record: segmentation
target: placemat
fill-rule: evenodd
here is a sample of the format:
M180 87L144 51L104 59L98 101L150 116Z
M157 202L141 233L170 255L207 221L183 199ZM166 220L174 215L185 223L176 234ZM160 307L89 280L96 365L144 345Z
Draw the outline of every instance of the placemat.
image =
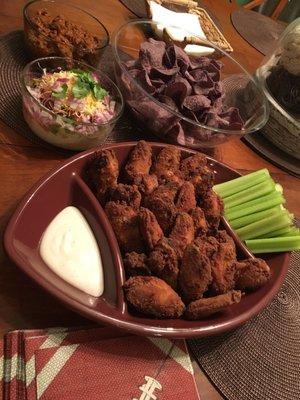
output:
M288 274L280 291L269 307L240 328L217 336L203 339L189 340L189 347L202 368L209 378L225 397L231 400L300 400L300 265L300 252L292 252Z
M284 23L280 23L272 19L257 12L241 8L231 13L231 20L233 25L239 34L252 46L264 55L269 54L274 46L279 37L285 28Z
M241 140L245 142L248 145L255 151L261 155L269 161L275 165L281 168L291 174L299 178L300 178L300 163L297 159L286 153L277 147L272 143L260 132L255 132L250 134L245 135Z
M195 382L193 369L186 345L185 340L171 340L163 338L151 338L137 337L110 327L92 327L60 328L29 330L21 330L10 332L4 336L4 340L0 342L0 354L2 365L0 369L0 398L7 400L63 400L101 399L112 400L117 399L147 400L154 399L167 400L174 397L187 400L200 400Z
M73 152L58 148L47 143L35 135L26 124L22 114L21 79L22 70L29 60L24 49L24 38L23 31L14 31L0 37L0 119L6 124L20 134L32 142L60 153L69 154ZM124 113L105 142L112 142L136 140L140 138L146 138L149 140L155 140L154 136L141 131L132 124L125 109ZM111 46L107 46L103 52L100 68L113 79L113 56Z

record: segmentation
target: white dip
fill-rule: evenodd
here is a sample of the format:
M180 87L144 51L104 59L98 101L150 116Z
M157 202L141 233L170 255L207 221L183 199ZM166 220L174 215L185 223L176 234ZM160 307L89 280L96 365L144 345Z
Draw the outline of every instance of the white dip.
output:
M42 237L40 248L40 254L43 260L53 272L70 284L90 295L98 297L102 295L104 288L103 269L98 245L91 229L81 212L76 207L70 206L62 210L51 222L44 233Z

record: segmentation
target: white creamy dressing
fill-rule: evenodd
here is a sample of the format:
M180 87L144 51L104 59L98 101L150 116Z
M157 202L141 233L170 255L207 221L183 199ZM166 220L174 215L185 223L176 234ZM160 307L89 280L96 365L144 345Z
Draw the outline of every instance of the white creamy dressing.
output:
M164 28L172 39L180 42L184 41L186 36L194 35L206 40L206 36L202 29L198 16L190 13L180 13L169 10L154 1L150 1L150 9L153 21L157 23L157 34L162 37ZM214 52L214 49L209 47L197 45L186 45L184 49L188 55L203 56L208 55ZM177 26L181 28L173 28Z
M91 228L82 214L76 207L70 206L62 210L49 224L42 237L40 247L40 255L49 268L68 283L90 295L98 297L102 295L104 290L104 283L102 263L99 248Z

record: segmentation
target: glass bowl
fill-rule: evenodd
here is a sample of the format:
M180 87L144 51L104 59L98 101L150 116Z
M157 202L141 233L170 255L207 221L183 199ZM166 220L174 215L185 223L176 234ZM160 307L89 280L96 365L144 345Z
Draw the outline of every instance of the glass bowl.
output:
M35 60L26 65L23 71L22 78L23 115L29 126L35 134L47 142L59 147L72 150L82 150L94 147L104 142L122 113L124 104L121 92L106 74L96 69L81 62L66 58L58 57L48 57ZM97 79L99 83L110 95L110 100L114 102L114 115L107 122L97 123L91 123L79 122L56 113L41 103L34 95L32 88L33 78L39 78L47 72L51 73L56 72L73 70L73 69L91 72Z
M103 24L96 18L87 12L62 0L33 0L26 5L23 10L24 29L26 46L33 59L42 57L55 56L61 56L75 59L97 67L103 49L109 42L109 35L107 30Z
M266 94L270 107L270 117L262 132L267 138L271 142L286 153L300 160L300 17L289 24L286 28L275 45L270 53L265 56L261 65L256 72L256 76Z
M178 59L174 62L157 55L150 55L159 66L147 65L143 62L133 61L139 59L141 44L149 39L164 42L170 45L179 43L166 36L160 25L152 21L146 20L130 21L120 27L113 37L113 46L115 74L117 83L122 92L125 103L140 126L169 143L175 143L192 148L212 148L233 138L238 138L244 135L258 130L264 126L268 118L269 110L266 98L261 88L253 77L232 57L210 42L202 39L201 41L212 53L205 58L190 56L190 63L188 67ZM219 60L223 65L220 78L221 83L217 82L219 76L217 72L207 85L191 77L192 66L198 65L202 62L204 67L194 69L199 72L204 71L205 77L219 65ZM187 110L182 107L183 96L190 97L200 93L206 97L204 107L197 105L197 115L194 111L193 105ZM173 85L170 91L172 99L166 99L166 88L182 78L185 82L178 93ZM231 113L232 107L237 108L244 123L242 127L236 123L236 110ZM169 68L174 68L181 72L176 75L168 74ZM201 39L192 34L187 34L197 40ZM207 62L212 70L205 69ZM163 67L168 72L161 73ZM196 89L196 83L200 84L200 88ZM193 98L187 100L193 103ZM164 64L161 68L161 59Z

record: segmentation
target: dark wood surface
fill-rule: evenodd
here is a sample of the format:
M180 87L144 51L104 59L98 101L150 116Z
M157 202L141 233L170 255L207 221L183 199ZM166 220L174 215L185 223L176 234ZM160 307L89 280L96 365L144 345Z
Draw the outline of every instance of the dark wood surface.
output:
M67 325L75 325L87 323L84 319L70 311L34 284L25 276L7 259L1 243L0 254L0 332L1 336L9 330L24 328L34 328ZM30 187L51 168L57 165L63 158L62 156L33 144L0 122L0 173L1 181L0 196L0 231L2 235L11 214L18 202ZM261 158L243 143L239 140L229 142L219 147L214 153L214 157L245 173L261 168L267 167L276 181L280 183L284 188L289 210L299 217L300 213L299 195L300 191L300 181ZM223 33L234 49L233 55L252 73L261 61L263 56L240 37L232 25L230 19L230 13L237 9L234 1L230 3L225 0L207 0L202 2L216 15L222 26ZM104 23L111 33L123 22L134 17L118 0L104 0L97 2L93 0L71 1L90 11ZM21 0L2 0L0 11L0 34L22 27L22 8L26 2ZM197 384L203 400L216 400L222 398L194 362Z

